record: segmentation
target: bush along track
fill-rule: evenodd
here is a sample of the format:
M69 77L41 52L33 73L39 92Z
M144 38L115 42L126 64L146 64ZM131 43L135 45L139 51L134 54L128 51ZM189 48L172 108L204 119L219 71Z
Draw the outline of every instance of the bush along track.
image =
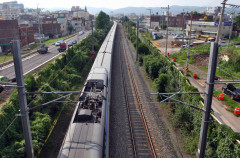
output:
M91 56L91 40L92 42L91 35L84 39L78 44L68 50L66 54L63 54L61 59L56 59L54 63L50 63L45 69L39 72L34 76L28 75L25 79L26 87L26 91L31 92L39 91L42 92L59 91L63 91L80 90L80 86L83 82L83 72L87 72L92 67L88 64L92 64L94 60ZM26 157L25 146L25 142L22 131L21 122L19 118L18 118L11 124L15 117L15 115L19 113L19 106L17 94L17 90L15 90L10 98L10 102L4 105L0 112L0 157L4 158L11 157L11 158L20 157L21 158ZM52 125L56 123L54 120L58 117L60 112L64 106L64 103L58 103L52 103L51 104L36 110L29 112L30 118L31 130L35 155L36 155L43 145L44 144L52 126ZM27 95L27 101L30 108L34 107L60 97L59 95L55 94L50 94L34 95L30 94L32 95ZM109 30L112 24L109 22L105 29L98 29L97 27L94 33L94 48L96 52L98 51ZM10 124L12 125L10 127L3 136L2 134L8 126Z
M147 39L140 35L139 54L139 60L138 58L139 65L143 66L143 68L147 74L150 79L151 77L154 87L157 92L161 93L168 92L176 92L180 91L185 92L198 92L197 88L190 85L187 79L183 76L181 71L177 69L174 63L169 61L169 59L164 56L160 54L159 50L152 45ZM170 106L169 113L171 117L171 121L174 127L180 129L183 136L184 143L184 147L187 153L191 154L194 156L197 152L198 145L201 125L202 111L194 109L186 105L178 103L174 103L167 105ZM219 125L216 121L212 120L209 125L207 141L207 145L205 157L211 157L209 158L218 157L233 157L240 158L240 144L236 141L240 139L240 135L236 133L230 128L224 125ZM195 106L199 108L203 108L201 102L203 100L200 95L178 94L172 98L174 98ZM136 31L135 24L130 23L130 34L129 39L135 46L135 41L131 39L136 39ZM141 43L149 49L147 50L141 48ZM165 97L158 97L157 100L163 100ZM125 23L125 31L129 24Z

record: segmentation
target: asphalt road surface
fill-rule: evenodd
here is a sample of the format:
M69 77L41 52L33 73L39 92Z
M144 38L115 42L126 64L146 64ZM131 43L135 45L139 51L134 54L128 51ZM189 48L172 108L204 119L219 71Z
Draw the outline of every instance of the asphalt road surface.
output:
M49 53L43 54L35 53L27 57L22 59L23 71L24 75L28 74L29 73L41 65L42 65L48 62L57 56L61 54L62 53L59 53L57 49L60 47L58 46L52 45L52 46L50 45L48 52ZM5 66L1 68L0 69L0 76L5 76L11 79L15 78L15 74L14 65L13 63L10 64ZM76 39L78 42L84 39L89 33L90 35L90 31L86 32L82 35L78 37L78 34L64 41L68 44L68 42L69 42Z

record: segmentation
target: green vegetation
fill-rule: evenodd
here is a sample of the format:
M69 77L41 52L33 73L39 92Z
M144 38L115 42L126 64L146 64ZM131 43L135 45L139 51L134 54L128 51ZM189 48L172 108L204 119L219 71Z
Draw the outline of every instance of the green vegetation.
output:
M240 27L240 12L236 17L235 21L236 19L236 26L239 27Z
M70 23L68 26L68 30L70 34L71 34L73 30L73 27Z
M110 19L109 14L108 16L105 12L101 11L96 19L95 24L95 28L98 29L107 30L109 29L111 25L110 23Z
M47 46L56 42L62 40L71 36L73 35L68 35L66 36L60 37L58 38L50 39L46 41L45 41L41 44L45 44Z
M147 45L151 53L147 55L143 54L139 60L139 61L148 75L148 77L152 79L155 89L159 92L176 92L180 91L187 92L198 92L197 88L191 86L187 80L177 68L176 69L175 63L169 61L169 59L159 53L158 49L152 46L145 38L140 36L141 43L143 43ZM194 155L196 154L198 145L201 123L202 111L197 110L185 105L178 103L172 103L171 107L171 111L169 111L169 114L174 127L180 129L184 139L184 146L187 153ZM216 157L240 157L240 146L236 140L240 139L240 135L234 132L228 127L224 125L220 125L215 121L211 121L209 125L208 135L207 140L207 148L206 152L205 157L209 158ZM186 94L180 95L180 94L173 97L174 98L185 102L199 108L203 108L201 102L204 99L199 95L194 95ZM196 48L192 48L193 51L192 56L197 52L201 54L209 53L209 45L203 45ZM186 57L186 50L182 50L177 55L173 54L172 57L176 57L184 61ZM132 39L136 38L133 32L129 38L134 43ZM162 100L166 97L162 96L157 98L160 100Z
M68 50L66 54L63 54L61 59L56 59L54 63L50 63L45 69L39 72L34 76L30 75L25 78L26 87L26 91L31 92L40 91L40 92L80 90L81 86L80 85L85 81L83 76L91 67L88 65L93 63L94 59L90 57L91 43L91 36L89 36L81 42L75 46ZM61 111L68 111L62 109L66 108L65 103L61 103L52 103L35 111L30 111L30 120L33 143L35 155L37 155L40 148L44 145L46 137L50 131L53 120L55 120ZM9 157L14 158L21 158L26 157L25 148L25 142L23 136L21 124L19 117L17 119L10 127L5 134L1 137L0 142L0 157L5 158ZM15 117L15 115L19 113L19 106L17 94L17 90L16 89L10 98L9 103L5 104L2 108L0 112L0 136ZM42 104L54 99L61 97L56 94L43 94L41 95L27 95L27 100L29 108L35 107ZM108 32L104 30L95 30L95 50L98 51L104 39ZM106 23L110 23L108 20ZM69 99L73 99L70 96Z

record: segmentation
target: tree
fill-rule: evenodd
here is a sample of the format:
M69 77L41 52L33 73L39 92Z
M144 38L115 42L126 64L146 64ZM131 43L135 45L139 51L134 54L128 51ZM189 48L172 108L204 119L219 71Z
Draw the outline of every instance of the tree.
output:
M165 29L166 29L167 25L165 23L161 23L163 24L160 24L160 28Z
M121 18L121 20L124 24L124 22L128 22L129 20L130 19L126 16L125 16Z
M145 54L146 55L150 53L148 48L146 44L142 43L141 42L138 46L139 54Z
M68 30L70 33L71 34L73 30L73 27L70 23L68 26Z
M236 17L236 26L239 27L240 27L240 12Z
M109 15L108 15L104 12L102 10L96 18L95 25L96 30L97 29L101 29L108 30L108 29L110 26L110 19Z

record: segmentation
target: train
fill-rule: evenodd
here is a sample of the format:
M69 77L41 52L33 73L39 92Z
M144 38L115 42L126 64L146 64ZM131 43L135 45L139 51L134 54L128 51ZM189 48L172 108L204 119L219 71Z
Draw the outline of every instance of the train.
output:
M113 49L116 30L117 26L117 22L113 22L113 24L102 45L99 50L89 74L82 90L80 94L79 100L74 111L73 115L64 139L57 158L97 158L108 157L109 139L109 111L110 107L111 73L111 68Z

